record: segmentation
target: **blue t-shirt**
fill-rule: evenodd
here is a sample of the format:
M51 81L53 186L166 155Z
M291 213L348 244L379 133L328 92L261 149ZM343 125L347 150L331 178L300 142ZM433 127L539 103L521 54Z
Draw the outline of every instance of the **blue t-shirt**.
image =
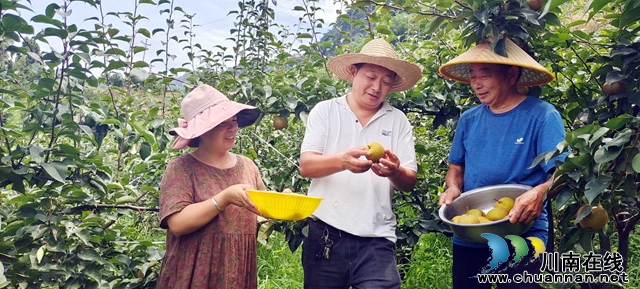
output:
M476 188L492 185L505 184L522 184L534 187L547 181L550 177L548 173L555 167L555 160L564 160L564 155L559 156L546 163L542 162L533 168L529 168L537 156L556 149L557 144L563 141L565 137L565 132L563 123L559 113L552 105L537 98L530 96L510 111L499 114L492 113L487 105L483 104L470 109L462 114L458 122L449 158L449 163L464 166L464 184L463 193ZM522 236L536 236L546 243L548 238L548 223L546 206L544 206L541 216L535 221L531 229ZM486 244L469 243L454 236L454 244L472 247L486 247Z

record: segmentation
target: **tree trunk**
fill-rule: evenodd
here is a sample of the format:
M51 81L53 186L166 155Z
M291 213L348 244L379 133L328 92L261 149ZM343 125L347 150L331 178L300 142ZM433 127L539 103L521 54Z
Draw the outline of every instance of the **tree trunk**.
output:
M632 230L626 230L622 232L621 231L619 238L618 251L621 255L623 259L623 267L625 272L627 271L628 261L629 246L630 242L629 238L629 234Z

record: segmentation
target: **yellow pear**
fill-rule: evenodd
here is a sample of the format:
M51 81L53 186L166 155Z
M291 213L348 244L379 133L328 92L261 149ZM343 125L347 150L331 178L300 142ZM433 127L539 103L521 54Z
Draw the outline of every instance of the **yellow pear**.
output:
M456 215L458 216L454 216L451 220L452 222L457 223L459 222L460 216L461 215Z
M503 197L496 201L494 207L499 208L501 208L508 212L513 208L515 202L512 198L508 197Z
M478 219L480 223L483 223L492 222L491 220L483 216L479 216Z
M474 215L465 214L461 216L458 222L458 223L463 224L478 224L479 222L478 217Z
M588 231L597 231L602 229L606 224L608 220L608 214L606 210L600 205L592 207L592 208L590 213L579 222L582 228ZM576 215L576 216L580 215L580 211L588 205L584 205L580 207Z
M501 208L494 207L494 208L489 211L486 215L486 218L493 221L499 220L505 218L508 214L508 212Z
M287 125L287 121L284 117L280 116L276 116L273 121L273 125L276 130L280 130L285 128Z
M380 143L376 142L371 142L366 146L366 150L370 152L370 154L367 158L375 163L379 163L379 160L384 157L385 153L385 149L384 148Z
M480 217L481 216L485 216L484 212L478 209L472 209L468 211L467 214L478 216Z

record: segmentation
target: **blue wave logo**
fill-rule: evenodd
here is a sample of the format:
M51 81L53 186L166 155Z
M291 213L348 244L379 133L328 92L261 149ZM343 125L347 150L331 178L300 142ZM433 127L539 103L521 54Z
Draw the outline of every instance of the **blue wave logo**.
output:
M536 237L527 237L526 240L519 236L513 235L508 235L503 238L497 235L489 233L484 233L480 235L486 239L487 239L491 254L489 260L488 269L486 266L482 273L488 273L494 271L503 264L509 261L511 254L508 246L506 240L509 240L509 242L514 249L513 257L507 266L513 267L519 264L524 259L522 258L529 254L529 244L534 248L533 255L534 258L538 258L541 253L545 251L545 245L543 241Z

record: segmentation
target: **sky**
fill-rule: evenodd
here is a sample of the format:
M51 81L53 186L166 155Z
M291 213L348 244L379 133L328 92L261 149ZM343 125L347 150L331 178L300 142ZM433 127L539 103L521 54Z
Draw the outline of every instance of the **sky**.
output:
M238 9L238 0L174 0L174 5L180 7L188 14L194 14L194 24L200 25L194 28L195 35L194 42L201 44L203 48L210 49L217 45L221 45L225 47L231 47L234 43L226 39L231 37L230 30L233 26L236 15L228 15L229 11ZM275 7L275 23L288 26L290 31L296 31L299 22L298 18L303 16L303 12L294 10L294 6L303 6L303 0L278 0ZM84 21L88 18L100 15L96 9L88 4L80 2L70 2L71 13L68 17L68 23L74 23L81 28L93 30L94 21ZM151 31L156 28L166 28L165 20L168 15L159 13L160 9L153 5L144 4L139 6L138 13L148 18L140 22L139 27L143 27ZM324 9L317 12L316 18L325 20L325 26L319 31L327 31L338 15L335 11L341 9L342 5L331 0L319 0L319 6ZM103 0L104 13L111 12L120 12L124 11L133 12L135 0ZM24 12L22 17L27 20L38 14L44 14L45 8L52 2L62 6L63 0L31 0L31 8L36 13ZM146 62L155 57L155 51L162 48L161 33L151 37L150 42L151 46L145 57ZM176 52L179 56L171 62L171 66L175 67L189 61L185 52L179 53L185 43L180 44L172 44L170 51ZM111 20L114 26L129 35L131 30L118 19L112 16L106 18ZM49 45L58 52L61 46L52 39ZM48 26L37 23L33 23L36 32ZM142 36L137 36L136 44L141 46ZM45 44L40 43L43 50L49 50ZM26 1L21 1L23 5L30 6ZM61 16L57 14L56 19L61 20ZM170 5L162 5L162 10ZM154 0L157 4L158 0ZM182 33L179 37L183 37ZM143 56L139 55L139 59Z

